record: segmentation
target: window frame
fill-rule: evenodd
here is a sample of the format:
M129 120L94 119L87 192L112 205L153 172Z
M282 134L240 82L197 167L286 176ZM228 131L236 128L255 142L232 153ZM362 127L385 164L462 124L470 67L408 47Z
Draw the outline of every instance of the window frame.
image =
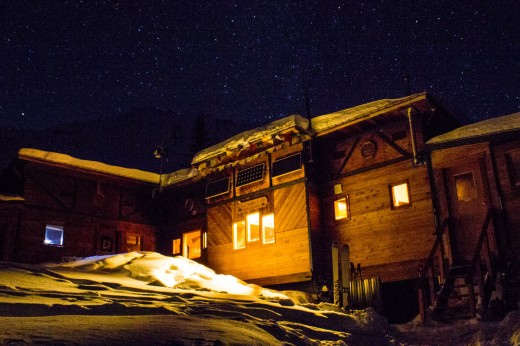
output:
M412 206L412 201L410 191L410 185L408 180L402 180L397 182L389 184L390 200L391 210L405 208ZM405 184L406 188L406 192L408 201L405 203L400 204L396 205L395 192L394 188Z
M275 226L274 217L274 213L269 213L261 216L261 236L262 244L272 244L276 243L276 234L275 230L276 230ZM266 241L266 233L264 219L267 219L268 217L271 218L272 216L272 224L273 232L272 241Z
M350 203L350 199L348 194L344 194L342 195L337 195L334 200L333 204L334 214L334 221L338 222L346 220L349 220L351 217ZM345 202L345 216L338 215L339 207L338 209L339 202L344 200Z
M245 249L246 247L247 232L246 231L246 221L244 220L234 221L233 224L232 228L233 234L233 248L234 250L238 250ZM240 233L242 233L242 241L240 245L238 243L238 231L239 233L238 226L240 223L242 226Z
M64 226L60 224L52 223L49 223L45 224L45 231L43 244L47 246L62 247L64 246ZM61 235L58 243L53 242L48 236L48 231L60 231Z

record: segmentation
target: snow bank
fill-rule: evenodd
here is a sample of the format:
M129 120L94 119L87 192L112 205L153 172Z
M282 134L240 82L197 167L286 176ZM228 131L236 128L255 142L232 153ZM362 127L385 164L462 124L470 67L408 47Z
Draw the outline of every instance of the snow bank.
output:
M122 271L134 279L146 282L147 284L182 289L204 290L222 293L278 300L289 300L288 296L254 285L248 284L230 275L217 274L211 269L194 261L181 256L173 257L164 256L154 252L132 252L122 254L91 257L61 265L62 267L86 270L91 272Z

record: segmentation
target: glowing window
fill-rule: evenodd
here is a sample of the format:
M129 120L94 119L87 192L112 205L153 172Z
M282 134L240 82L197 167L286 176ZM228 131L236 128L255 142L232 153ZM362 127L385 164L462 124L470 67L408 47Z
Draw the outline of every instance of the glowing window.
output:
M348 199L349 198L345 197L334 201L335 220L339 220L348 218L349 216L349 212Z
M248 242L252 242L260 240L260 214L258 213L253 213L255 214L251 214L247 215L246 219L247 225L247 234Z
M127 252L137 251L141 251L142 249L142 238L140 235L132 234L127 234L126 239Z
M240 222L235 222L233 225L233 243L234 249L241 249L245 248L246 231L245 222L245 221L238 221Z
M466 173L454 176L455 186L456 186L457 200L466 202L477 198L477 191L475 185L473 174L472 172Z
M174 239L172 245L172 253L175 255L181 254L181 240L179 237L178 239Z
M275 237L274 218L274 214L270 214L262 216L262 241L264 244L275 243Z
M391 186L392 202L392 206L395 208L409 205L410 203L409 190L408 183L406 182L404 183L400 183L392 185Z
M201 257L201 234L200 230L195 230L197 231L192 231L183 233L183 256L189 259L195 259Z
M44 244L48 245L61 246L63 245L63 228L62 226L52 225L46 225L45 233L45 237Z

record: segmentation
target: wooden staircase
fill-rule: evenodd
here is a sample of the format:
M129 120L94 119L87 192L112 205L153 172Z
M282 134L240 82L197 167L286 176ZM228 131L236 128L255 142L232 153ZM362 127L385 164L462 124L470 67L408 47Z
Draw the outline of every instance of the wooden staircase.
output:
M493 268L493 263L496 255L491 246L489 232L494 230L489 228L494 222L495 211L490 209L487 214L480 233L472 259L470 263L466 263L454 261L448 261L444 247L444 235L449 228L450 220L446 218L437 232L437 237L429 256L420 268L419 273L418 292L420 313L424 323L431 319L443 321L458 319L468 319L475 318L485 310L490 298L496 273Z

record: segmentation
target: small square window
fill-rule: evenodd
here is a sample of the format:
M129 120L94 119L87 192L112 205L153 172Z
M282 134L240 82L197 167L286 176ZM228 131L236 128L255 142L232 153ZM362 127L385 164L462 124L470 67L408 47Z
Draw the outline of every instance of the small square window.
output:
M233 241L234 249L241 249L245 248L246 231L245 222L246 221L238 221L240 222L235 222L233 225Z
M63 245L63 226L51 225L46 225L45 233L45 237L44 244L48 245L61 246Z
M454 176L455 185L456 189L457 196L457 200L467 202L473 200L477 198L477 192L474 180L473 172L466 173Z
M350 217L350 212L349 207L348 196L347 196L334 201L334 206L335 220L339 220L346 219Z
M275 237L274 218L274 214L270 214L262 216L262 242L265 244L275 243Z
M400 183L394 184L390 186L392 198L392 207L395 208L406 206L410 205L409 188L408 184L409 183L405 182L404 183Z

